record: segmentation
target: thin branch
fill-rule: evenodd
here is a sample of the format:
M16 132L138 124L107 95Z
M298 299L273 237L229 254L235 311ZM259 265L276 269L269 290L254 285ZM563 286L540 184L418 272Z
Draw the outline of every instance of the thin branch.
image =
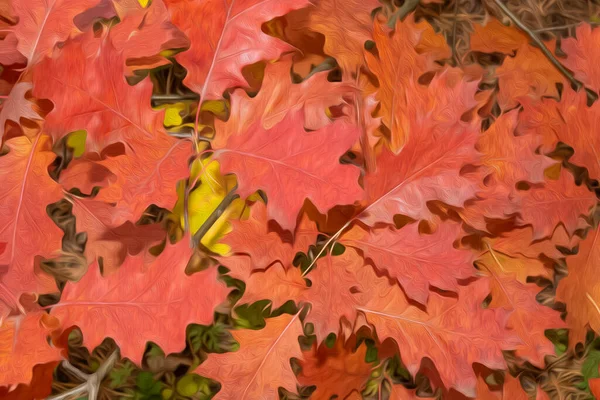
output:
M86 393L88 400L96 400L98 396L100 386L102 381L108 373L111 370L118 359L118 352L116 349L105 361L96 372L88 375L78 370L67 361L62 364L66 369L85 381L83 383L58 395L48 397L47 400L63 400Z
M155 102L175 102L187 100L198 100L199 96L193 92L189 94L184 94L180 95L176 94L156 94L152 95L151 100Z
M493 0L496 5L509 17L514 24L528 35L549 60L578 91L582 88L585 89L584 85L576 79L574 77L560 62L552 53L543 42L536 33L527 27L501 0ZM596 100L596 96L586 89L588 100L592 102Z
M224 212L229 205L235 200L240 197L236 192L237 188L237 184L223 199L217 207L209 216L194 235L193 239L194 243L200 243L202 239L218 219Z

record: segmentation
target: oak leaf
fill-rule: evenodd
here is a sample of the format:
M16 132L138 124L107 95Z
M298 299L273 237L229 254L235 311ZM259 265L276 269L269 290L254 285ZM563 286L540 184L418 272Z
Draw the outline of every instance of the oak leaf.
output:
M57 291L55 280L41 271L36 257L49 257L61 247L62 232L48 216L46 208L49 204L59 201L63 194L61 187L48 175L48 168L55 158L55 154L51 152L52 146L51 140L47 135L41 134L32 139L22 136L11 139L6 142L9 152L0 158L0 178L3 190L0 213L0 318L7 309L20 309L19 298L22 293L29 292L40 294Z
M422 357L427 357L433 361L444 385L471 397L475 394L476 378L471 365L476 362L493 369L504 369L506 365L501 351L513 349L522 342L515 332L507 328L509 313L501 309L482 309L481 304L488 292L485 282L477 281L467 286L461 286L457 292L458 298L443 296L437 293L431 293L427 305L427 312L410 304L399 287L390 286L387 290L377 287L378 296L372 297L362 306L357 309L365 315L367 321L376 328L378 338L382 341L391 337L398 343L402 360L411 374L418 372ZM450 359L447 354L453 355Z
M32 88L31 83L25 82L18 82L12 89L7 99L2 100L2 107L0 111L0 137L4 136L5 125L7 121L12 121L19 123L21 118L32 120L39 120L41 117L32 108L33 103L25 98L26 93Z
M22 383L29 384L33 376L32 370L35 365L56 362L61 359L60 350L50 345L47 338L51 330L43 321L48 319L48 315L41 311L34 311L29 314L6 318L0 325L0 386L8 386Z
M297 338L303 334L302 325L297 314L293 316L286 314L266 320L266 326L260 330L235 330L230 333L240 345L239 351L220 354L211 354L194 372L220 382L222 386L214 399L248 399L271 398L277 397L279 386L293 391L296 386L296 378L290 364L290 357L302 358L302 354Z
M462 231L459 224L448 222L439 225L433 234L420 234L418 224L410 224L398 230L390 228L384 228L367 232L357 227L342 236L339 241L343 245L353 247L374 263L376 269L397 280L409 297L423 304L427 302L429 294L430 285L445 290L458 290L457 280L466 279L474 275L473 262L475 258L474 254L469 250L455 248L453 244L459 237Z
M535 284L527 283L527 275L544 274L545 271L529 271L518 268L522 266L519 259L514 259L502 255L490 247L488 252L481 257L477 263L489 278L491 301L488 307L493 308L501 307L511 312L509 319L509 326L515 330L523 341L516 349L519 356L540 367L544 367L544 356L554 354L554 345L545 335L545 331L549 329L560 329L566 326L560 317L560 313L537 302L536 295L540 292L540 288Z
M84 253L88 262L92 263L101 259L105 275L116 271L126 259L128 255L135 256L164 239L166 234L160 224L144 225L135 225L128 221L119 226L113 226L115 207L103 202L94 199L78 198L74 196L70 199L73 206L72 212L76 219L76 228L78 232L84 232L88 235Z
M390 147L396 154L408 140L409 135L414 129L412 116L405 110L415 108L412 104L413 93L416 89L418 79L423 73L437 69L434 63L437 53L429 53L419 54L416 48L425 30L432 29L429 25L416 24L412 15L404 21L398 21L393 32L390 32L386 25L379 21L375 21L373 31L373 39L377 47L377 56L365 51L366 60L369 70L378 77L379 87L376 95L381 104L381 116L383 122L391 132Z
M476 174L464 174L462 168L468 165L477 165L480 161L480 153L474 148L479 135L479 129L476 119L469 122L461 121L461 115L478 103L474 98L477 82L460 81L453 86L449 86L450 75L446 73L435 77L429 85L410 107L411 111L411 134L401 151L397 155L386 149L378 156L375 172L366 175L364 181L368 204L359 217L361 221L371 226L378 222L391 223L394 215L401 214L417 220L431 218L431 213L425 204L429 201L437 200L455 207L462 207L465 201L475 197L479 180ZM445 187L452 187L453 191L447 191Z
M596 228L588 231L585 239L581 242L577 254L565 257L569 274L559 282L556 294L557 300L566 304L567 310L566 322L570 330L569 341L571 346L584 341L588 326L596 332L600 332L600 306L600 285L597 272L600 258L600 230Z
M226 143L215 150L214 157L220 162L223 173L235 173L238 179L240 197L246 197L259 189L264 190L268 199L268 216L278 222L282 228L293 231L298 214L306 197L323 213L337 204L351 204L363 196L362 188L358 184L359 170L353 166L340 164L338 160L352 145L357 139L359 134L358 129L343 120L339 120L316 131L308 132L303 129L303 118L300 111L292 112L271 129L264 129L258 121L253 124L242 134L229 136Z
M185 48L189 44L183 33L170 23L168 11L163 1L154 1L144 8L138 0L113 0L113 5L120 22L111 28L111 38L114 45L118 50L123 52L130 73L136 70L155 68L170 62L160 54L162 50Z
M574 73L575 78L579 80L596 92L600 91L600 59L596 50L599 42L600 44L600 30L592 27L588 24L581 24L576 31L576 38L570 37L562 41L561 48L567 55L561 62Z
M232 231L225 236L222 242L227 245L237 254L245 254L250 256L256 269L266 269L275 263L279 263L285 268L290 267L297 253L307 251L310 245L316 244L318 232L314 224L304 215L296 230L293 242L283 241L281 237L276 231L269 229L266 204L257 201L251 208L248 220L232 220ZM227 257L222 257L223 264L227 265Z
M140 365L147 340L153 340L166 354L181 351L185 346L185 334L187 325L191 323L210 324L213 320L213 309L226 299L228 291L225 285L217 280L217 270L212 268L187 276L184 271L192 253L189 237L185 237L174 245L168 245L157 258L147 254L127 257L120 269L105 277L101 275L98 263L94 262L80 281L76 283L68 282L63 291L60 302L52 308L51 314L57 317L65 328L76 325L82 330L85 346L91 351L107 337L113 338L120 348L121 355Z
M482 164L487 167L488 173L495 180L487 184L489 185L500 182L513 189L517 183L523 181L533 183L539 183L544 182L544 170L557 162L541 154L536 154L536 150L542 145L541 136L530 133L518 136L514 135L518 120L518 110L513 110L498 117L489 129L484 132L478 140L477 147L482 154Z
M373 29L373 10L381 6L380 0L369 0L365 1L355 0L351 1L329 0L320 0L307 9L307 18L302 21L294 21L293 29L309 29L324 35L325 41L323 49L325 53L335 58L343 72L349 77L365 64L363 54L365 41L372 39Z
M540 135L543 145L542 151L551 152L560 141L574 148L574 153L568 160L575 165L587 168L591 179L600 179L600 162L595 150L600 146L600 140L597 135L592 134L600 119L600 105L595 103L590 108L586 104L586 96L584 91L576 92L566 85L559 101L552 99L544 99L538 102L532 101L523 102L524 109L520 116L518 129L519 133L530 133Z
M19 21L17 25L12 28L9 37L13 35L18 40L17 49L27 59L29 68L41 60L43 56L51 52L55 45L81 32L76 26L74 21L75 17L98 3L100 0L84 0L74 3L69 0L31 0L26 3L18 1L12 1L12 11Z
M225 90L234 87L246 87L247 83L241 72L243 67L263 60L277 59L283 52L293 49L290 45L266 34L261 30L261 24L293 10L302 8L310 3L306 0L285 0L281 1L265 0L250 0L234 1L211 0L200 3L184 0L166 0L165 3L170 13L173 24L186 34L190 41L190 48L175 57L188 72L184 81L185 86L200 94L202 100L220 99ZM201 20L206 23L200 24L196 22Z
M290 57L284 57L278 61L267 65L264 72L265 76L258 94L251 98L244 90L238 89L231 94L231 115L227 122L216 121L216 131L215 146L220 147L232 136L245 133L255 123L259 121L264 129L270 130L277 125L290 113L301 113L304 117L304 125L307 129L317 130L332 122L326 111L329 107L338 105L344 102L343 96L351 94L356 90L351 84L344 82L329 82L327 79L328 71L318 72L300 83L294 84L291 79L291 72L292 62Z
M345 338L339 337L331 348L322 343L318 346L314 345L312 349L303 353L302 361L300 359L301 372L298 376L298 381L301 385L308 386L316 385L316 389L311 396L316 399L329 399L334 396L343 399L354 391L361 392L370 376L373 365L366 362L367 346L363 343L359 345L357 349L353 351L354 339L346 342Z
M497 99L500 106L504 110L512 108L518 104L521 97L526 96L535 99L540 99L543 97L552 97L557 98L559 95L556 84L566 84L565 78L540 50L527 44L523 44L517 51L516 57L506 57L503 63L496 71L498 77L499 91ZM554 51L555 43L548 43L547 47Z
M597 200L595 194L584 185L576 185L573 176L563 168L557 180L547 180L544 185L530 187L529 190L520 190L514 194L514 201L518 206L520 215L519 222L523 225L531 225L533 229L533 239L536 240L551 236L557 226L562 223L570 237L578 229L585 228L587 224L583 217L587 217L595 208Z
M470 39L470 46L472 51L477 51L487 53L497 53L511 54L524 44L528 43L529 39L527 35L516 28L511 26L506 26L496 19L492 17L485 25L479 24L474 24L474 30Z
M337 256L328 255L319 260L315 268L304 278L299 268L291 268L285 269L279 265L275 265L265 271L256 271L246 279L246 289L240 302L246 302L250 303L264 299L271 300L273 308L277 308L289 300L293 300L297 304L311 304L311 309L305 321L314 324L314 332L319 340L324 340L329 333L338 333L340 329L340 321L346 321L352 324L356 318L356 307L362 304L363 297L370 293L369 283L378 279L370 266L365 266L364 261L353 248L347 248L343 255ZM306 279L310 280L311 284L307 285Z

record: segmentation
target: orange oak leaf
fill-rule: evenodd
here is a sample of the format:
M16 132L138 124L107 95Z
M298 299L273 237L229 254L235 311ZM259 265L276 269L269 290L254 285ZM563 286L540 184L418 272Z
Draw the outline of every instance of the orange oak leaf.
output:
M531 101L523 102L524 110L520 116L518 129L520 133L533 133L541 136L544 144L544 151L552 151L558 142L562 142L572 147L574 152L569 161L574 164L588 169L590 178L595 179L600 178L600 161L595 151L600 145L600 138L593 133L600 120L600 104L595 103L589 108L586 104L586 96L583 91L579 93L574 91L566 85L562 93L561 100L558 102L553 99L544 99L538 102Z
M81 32L75 25L74 18L102 0L83 0L75 2L68 0L33 0L26 2L12 1L12 11L19 21L11 30L9 37L13 35L18 40L17 49L27 60L30 67L41 60L43 56L51 52L55 45Z
M501 307L510 312L509 326L515 330L524 343L516 348L518 355L533 364L543 367L545 355L554 354L554 345L545 335L545 331L549 329L560 329L566 326L560 317L560 313L537 302L536 296L541 290L537 285L527 282L527 273L544 273L544 271L525 271L517 269L523 264L519 262L513 263L510 257L503 256L490 247L488 252L481 257L477 262L483 272L490 277L489 281L491 294L491 301L488 307L493 308Z
M370 259L377 269L384 272L393 279L397 279L409 298L425 304L428 300L430 285L445 290L454 290L458 288L457 280L466 279L472 276L475 271L473 267L474 254L469 250L455 248L453 244L460 236L462 232L460 225L455 223L447 222L439 225L433 234L419 234L418 224L410 224L398 230L390 228L379 229L368 232L356 227L342 236L339 242L346 246L353 247L363 254L366 259Z
M472 51L477 51L485 53L496 53L512 54L522 45L529 42L528 36L523 32L514 27L505 25L493 17L485 25L479 24L474 24L474 30L470 39L470 46Z
M600 284L597 271L600 264L600 230L596 228L589 231L585 239L581 242L577 254L566 257L568 275L559 282L556 294L557 300L566 304L567 310L566 322L570 330L569 341L572 346L585 340L588 326L596 332L600 332Z
M279 263L286 268L292 265L293 260L298 252L305 252L312 245L316 243L318 232L315 225L304 215L296 230L293 242L282 241L281 236L275 231L269 229L266 204L258 202L252 206L250 215L247 220L231 220L232 231L225 236L221 242L230 246L235 254L245 254L250 256L255 269L265 269L275 263ZM221 257L222 262L226 265L228 257Z
M322 343L318 346L314 345L310 351L303 352L303 357L300 361L301 372L298 376L298 381L301 385L308 386L316 385L316 389L311 396L316 399L329 399L335 396L342 399L354 391L361 392L370 376L373 365L365 362L367 347L363 342L354 352L355 340L350 340L346 343L345 338L339 337L331 349Z
M565 84L566 80L558 70L539 49L525 43L517 50L516 56L512 57L506 57L503 63L496 71L498 77L499 91L497 98L501 108L505 110L515 107L519 102L519 98L523 96L528 96L535 99L540 99L544 96L554 97L558 97L557 83ZM553 51L555 43L547 43L547 47Z
M338 333L340 329L340 319L353 323L356 317L356 312L355 308L361 304L362 298L366 293L370 293L368 283L378 279L370 266L365 266L363 260L353 248L347 248L343 255L337 256L328 255L319 260L316 267L312 269L306 277L312 284L308 286L299 268L293 268L285 269L279 265L275 265L265 271L258 271L252 274L246 281L246 289L240 302L250 303L264 299L271 300L273 308L277 308L289 300L293 300L297 304L311 303L312 308L305 321L314 324L314 332L319 340L324 340L329 333Z
M536 154L536 150L542 145L540 135L528 134L518 136L514 135L518 120L518 110L513 110L498 117L490 128L481 135L477 143L477 148L482 154L482 164L487 167L488 173L494 181L487 184L491 185L500 181L510 188L514 188L518 182L523 181L533 183L539 183L544 182L544 170L557 162L541 154Z
M16 385L20 383L29 384L33 376L33 367L38 364L50 363L61 359L60 350L50 345L47 338L51 331L44 322L50 317L45 313L40 311L34 311L22 316L10 317L2 321L0 325L0 386Z
M596 399L600 397L600 378L593 378L588 381L588 383L590 390Z
M276 398L279 386L295 392L296 378L290 364L290 357L302 358L302 354L298 341L298 337L304 334L298 313L294 316L285 314L280 316L266 320L266 326L260 330L237 330L231 331L232 336L240 345L239 351L220 354L211 354L194 372L220 382L222 386L214 399L236 399L243 400L247 399Z
M147 254L127 257L120 269L103 278L98 263L94 262L78 283L67 283L58 304L53 306L51 313L59 319L64 327L78 326L83 333L85 346L91 351L107 337L112 337L119 346L122 356L140 365L147 340L155 342L167 354L181 351L185 346L185 334L187 325L191 323L210 324L213 320L213 309L226 299L228 291L225 285L217 280L217 270L212 268L187 276L185 270L193 251L190 247L190 240L187 235L174 245L169 244L157 258Z
M214 142L216 147L222 147L231 136L244 134L255 122L260 121L263 128L269 130L276 126L290 113L301 112L304 117L304 125L307 129L316 130L332 122L325 111L330 107L344 103L343 96L351 93L355 90L352 85L344 82L328 82L327 77L328 71L318 72L301 83L293 84L290 75L292 64L291 57L285 57L278 61L265 66L265 77L260 90L252 99L244 90L238 89L231 94L231 116L227 122L216 121L216 127L217 134Z
M461 286L458 291L458 298L431 293L427 306L427 312L408 303L405 296L399 287L393 286L386 289L372 287L371 291L379 294L371 297L364 306L358 308L365 316L367 321L375 327L380 341L391 337L398 343L402 360L411 374L418 372L422 357L427 357L433 361L444 385L449 388L453 388L470 397L474 397L477 380L471 364L476 362L493 369L505 369L506 365L501 351L513 349L522 342L514 331L507 328L509 313L502 309L483 309L481 305L488 292L486 281L476 281L467 286Z
M246 87L247 83L241 72L243 67L263 60L277 59L283 52L293 49L290 45L264 33L260 28L263 23L296 9L302 8L310 3L306 0L237 0L212 0L201 2L182 0L166 0L165 3L170 13L172 22L190 39L190 48L175 57L188 72L184 81L185 85L199 94L202 100L220 99L225 90L234 87ZM197 24L202 19L205 23Z
M410 133L414 129L412 116L406 109L412 109L413 93L416 89L416 81L423 73L436 69L434 61L438 54L434 53L419 54L416 47L427 28L432 29L427 25L416 24L412 15L404 21L398 21L394 31L390 33L386 25L379 21L375 21L373 32L373 38L376 44L378 56L365 52L366 61L369 68L376 76L379 82L379 87L376 95L381 104L381 116L383 122L391 132L390 148L397 153L406 142Z
M353 166L340 164L339 159L352 145L358 138L359 132L357 128L341 119L316 131L306 132L303 127L304 119L300 111L289 112L284 119L272 128L265 130L258 121L253 124L242 134L229 136L226 143L215 151L214 156L221 164L222 173L235 173L238 179L239 192L242 197L246 197L258 189L265 190L268 200L268 216L278 222L284 229L293 231L299 211L307 197L322 213L338 204L351 204L363 196L363 190L358 184L359 169Z
M373 24L372 11L381 5L380 0L368 0L364 1L356 0L349 1L333 0L321 0L314 2L313 6L308 8L306 21L295 21L294 29L308 29L323 34L325 38L324 52L336 59L343 72L349 76L365 63L363 55L364 45L367 40L372 40Z
M402 214L418 220L432 217L425 203L435 200L457 207L462 207L465 201L474 197L478 189L478 177L474 174L463 174L462 170L464 166L480 164L480 155L474 147L479 135L479 128L476 120L465 122L460 119L461 114L476 104L474 98L477 82L460 81L453 87L449 85L450 74L443 74L434 78L422 96L418 98L410 107L412 115L411 135L401 151L396 156L392 151L384 149L377 159L376 171L365 176L364 183L368 204L359 217L361 221L371 226L378 222L390 223L395 214ZM463 108L464 104L462 99L469 99L471 107ZM445 189L452 186L451 191Z
M57 291L55 280L41 271L35 257L49 257L61 248L62 231L57 227L47 214L46 208L49 204L59 201L63 194L61 187L48 175L48 168L55 158L50 137L41 134L32 139L22 136L11 139L6 142L9 152L0 158L0 178L3 190L0 203L0 318L4 310L21 308L19 298L22 293L31 292L40 294Z
M130 73L138 69L153 68L170 63L167 59L159 55L162 50L175 49L187 47L189 43L181 31L171 24L168 11L163 1L153 1L143 8L138 0L113 0L114 8L121 22L111 28L111 38L115 48L123 52Z
M21 118L32 120L38 120L42 118L32 108L32 103L25 98L26 93L33 87L30 82L18 82L12 89L7 99L2 100L2 107L0 110L0 137L4 136L5 125L8 120L19 123Z
M596 91L600 91L600 59L597 51L595 51L600 40L600 29L593 28L588 24L581 24L576 31L576 38L567 38L561 42L561 49L566 53L567 57L562 61L565 66L574 72L575 78Z
M152 245L156 244L166 236L164 229L159 224L143 225L135 225L128 221L119 226L113 226L115 207L103 202L93 199L79 198L72 196L71 202L73 206L72 212L76 219L76 228L78 232L84 232L88 235L84 253L89 264L102 258L103 271L104 275L114 272L126 259L128 255L135 256L146 250Z
M588 225L583 218L589 215L596 205L597 200L595 194L584 185L576 185L573 176L568 171L563 169L558 180L547 180L543 185L533 186L527 190L519 190L514 196L514 200L518 206L520 215L519 222L523 225L531 225L533 229L533 239L535 240L551 236L558 224L562 224L571 237L577 229L584 228Z
M400 384L392 384L389 399L392 400L416 400L423 399L423 397L417 397L415 389L408 389L404 386Z

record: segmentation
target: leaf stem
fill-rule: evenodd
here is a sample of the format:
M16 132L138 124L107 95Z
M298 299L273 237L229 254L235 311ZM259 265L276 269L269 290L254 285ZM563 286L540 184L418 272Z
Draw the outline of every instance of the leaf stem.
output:
M496 5L503 11L516 26L526 33L548 59L571 84L578 90L584 87L589 102L592 102L596 100L597 96L586 89L582 83L576 79L574 77L551 52L536 33L527 27L501 0L493 0Z
M87 400L95 400L97 399L101 382L112 368L118 359L118 350L115 350L105 361L95 373L91 374L86 374L78 370L67 361L63 362L63 366L69 371L84 381L83 383L58 395L49 397L45 400L62 400L85 393L88 393Z
M209 216L200 227L194 235L193 239L194 243L200 243L202 239L226 209L233 201L240 197L236 192L237 188L237 183L232 190L225 196L221 202L217 207Z

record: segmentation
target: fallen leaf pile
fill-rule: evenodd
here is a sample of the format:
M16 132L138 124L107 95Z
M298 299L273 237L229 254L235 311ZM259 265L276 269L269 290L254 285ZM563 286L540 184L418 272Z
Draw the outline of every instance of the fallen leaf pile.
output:
M514 365L544 370L559 354L550 332L567 331L569 350L600 332L600 238L596 190L600 172L600 101L600 29L581 23L574 37L543 42L546 55L527 32L493 18L474 24L470 39L471 53L501 60L486 66L455 55L443 36L409 10L376 0L151 0L13 0L0 5L0 134L0 396L26 399L48 396L62 360L70 359L68 339L75 329L90 352L111 338L137 371L137 389L168 398L270 399L275 398L351 399L484 398L555 398L539 381L529 385L515 372ZM159 352L190 357L182 379L181 367L155 386L142 380ZM210 349L193 341L199 328L229 338L229 348ZM113 383L99 387L105 398L135 398ZM589 394L597 390L598 366L579 389ZM180 79L178 93L161 89ZM81 261L64 266L67 254Z

